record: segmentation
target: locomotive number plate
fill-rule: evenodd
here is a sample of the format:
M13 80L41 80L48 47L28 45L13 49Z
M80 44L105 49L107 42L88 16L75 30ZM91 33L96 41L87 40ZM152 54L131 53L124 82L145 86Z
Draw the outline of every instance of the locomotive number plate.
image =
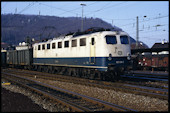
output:
M117 64L124 63L124 61L116 61Z

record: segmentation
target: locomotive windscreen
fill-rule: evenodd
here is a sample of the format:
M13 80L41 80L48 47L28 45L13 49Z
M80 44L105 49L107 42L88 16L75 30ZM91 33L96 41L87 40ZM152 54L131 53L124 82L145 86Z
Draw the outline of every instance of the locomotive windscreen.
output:
M129 36L120 36L121 44L129 44L128 37Z
M106 38L106 43L109 44L117 44L116 36L105 35L107 36L105 36Z

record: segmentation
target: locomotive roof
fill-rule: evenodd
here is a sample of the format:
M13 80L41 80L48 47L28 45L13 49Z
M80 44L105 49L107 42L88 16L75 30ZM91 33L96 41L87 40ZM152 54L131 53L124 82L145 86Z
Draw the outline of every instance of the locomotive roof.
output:
M115 32L116 33L125 32L120 30L121 31L117 31L112 29L108 29L100 28L92 27L94 28L89 28L89 29L83 32L67 33L69 34L63 35L62 35L58 37L48 40L45 40L47 41L36 43L38 44L42 43L40 44L45 43L49 43L54 40L60 40L74 38L79 38L77 37L92 35L92 34L95 35L100 32L100 33L103 32Z

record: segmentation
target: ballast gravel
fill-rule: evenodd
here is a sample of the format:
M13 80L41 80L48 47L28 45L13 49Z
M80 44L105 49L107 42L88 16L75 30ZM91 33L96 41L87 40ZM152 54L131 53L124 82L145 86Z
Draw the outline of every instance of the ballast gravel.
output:
M32 79L55 86L72 91L78 93L92 97L100 99L104 101L110 102L118 105L133 109L140 111L163 111L167 112L168 111L168 107L169 105L168 100L163 100L156 98L146 97L148 96L137 95L129 93L125 93L123 92L106 89L104 89L88 86L71 83L58 81L47 80L36 78L32 78ZM43 102L45 104L42 104L42 102L39 102L43 107L43 108L53 112L63 111L69 111L69 109L61 106L60 104L58 108L56 108L56 106L51 105L49 101L49 103L45 102ZM37 102L38 100L36 99L41 97L37 97L33 98L32 96L32 100L36 102L34 103L39 103ZM31 97L32 95L28 93L24 92L26 93L28 97ZM8 86L9 90L10 89L9 87L11 86ZM47 105L48 107L45 106ZM19 92L18 90L17 92ZM23 92L23 89L22 90ZM58 109L59 108L61 109Z
M98 88L94 87L93 87L82 85L71 83L62 82L58 81L45 80L45 82L43 79L39 79L39 81L46 83L62 88L78 93L92 97L100 99L104 101L110 102L116 104L129 108L141 111L168 111L168 101L166 100L162 100L157 98L153 98L140 95L130 94L132 93L126 93L118 91L111 90Z

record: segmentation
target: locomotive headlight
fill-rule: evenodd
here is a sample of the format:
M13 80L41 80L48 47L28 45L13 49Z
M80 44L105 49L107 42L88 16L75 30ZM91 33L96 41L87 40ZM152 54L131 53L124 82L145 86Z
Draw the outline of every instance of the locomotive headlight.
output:
M127 59L130 60L131 58L130 54L128 54Z
M118 51L118 55L122 55L122 51Z
M112 60L112 54L110 52L108 60Z

